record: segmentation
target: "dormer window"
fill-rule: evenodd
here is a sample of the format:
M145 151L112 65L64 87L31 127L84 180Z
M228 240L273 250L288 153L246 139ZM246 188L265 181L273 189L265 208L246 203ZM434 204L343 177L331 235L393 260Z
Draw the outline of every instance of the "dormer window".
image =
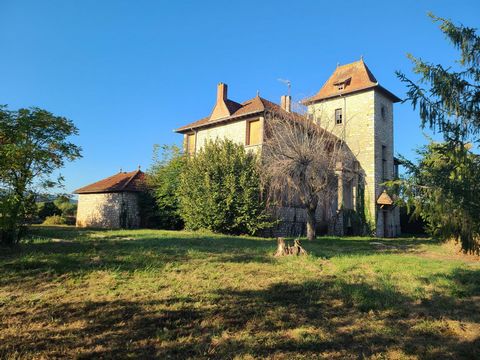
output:
M337 91L341 91L345 89L350 83L351 78L349 76L348 78L344 78L337 81L333 84L336 87Z

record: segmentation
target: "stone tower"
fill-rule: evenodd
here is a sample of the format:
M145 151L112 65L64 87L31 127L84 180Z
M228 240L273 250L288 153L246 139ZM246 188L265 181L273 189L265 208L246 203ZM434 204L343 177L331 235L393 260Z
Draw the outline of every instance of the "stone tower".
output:
M320 126L342 138L358 161L361 180L359 186L349 190L356 199L363 199L364 212L368 221L378 237L388 237L397 236L400 232L399 210L391 205L391 199L384 191L383 181L392 179L395 175L393 125L393 104L401 100L380 85L362 59L356 62L337 67L333 73L316 95L304 101L307 106L309 114L319 122Z

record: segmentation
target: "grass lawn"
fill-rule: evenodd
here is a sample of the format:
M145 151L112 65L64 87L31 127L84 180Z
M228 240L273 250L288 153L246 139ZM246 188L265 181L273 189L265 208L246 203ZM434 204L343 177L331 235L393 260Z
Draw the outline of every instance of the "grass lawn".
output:
M233 237L194 233L146 230L126 231L91 231L65 227L38 227L33 229L31 241L15 249L0 248L0 358L74 358L249 359L260 358L283 359L348 358L389 359L444 358L480 359L480 262L455 255L446 247L428 239L321 238L314 242L303 242L310 255L306 257L272 258L276 245L274 240L249 237Z

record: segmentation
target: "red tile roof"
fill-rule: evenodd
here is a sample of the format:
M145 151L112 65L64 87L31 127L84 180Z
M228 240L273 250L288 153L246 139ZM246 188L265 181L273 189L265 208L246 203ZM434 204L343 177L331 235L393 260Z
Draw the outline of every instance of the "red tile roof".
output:
M308 104L327 99L338 96L357 92L374 88L381 91L395 102L401 101L398 97L381 86L362 59L360 60L349 64L338 66L316 95L303 101L303 103ZM344 87L339 90L339 86Z
M257 96L240 104L227 99L227 107L229 102L240 106L232 106L232 112L230 116L218 119L210 120L210 116L206 117L177 129L176 132L183 133L194 129L224 122L233 121L240 117L262 113L266 111L270 111L282 114L282 115L290 117L297 117L300 115L293 113L288 113L278 105L257 95Z
M119 172L119 173L94 183L73 191L77 194L100 193L123 192L137 192L144 191L146 187L145 173L139 170L129 172Z
M394 203L393 199L390 196L386 191L385 189L378 198L377 200L377 204L383 206L388 205L386 206L395 204Z

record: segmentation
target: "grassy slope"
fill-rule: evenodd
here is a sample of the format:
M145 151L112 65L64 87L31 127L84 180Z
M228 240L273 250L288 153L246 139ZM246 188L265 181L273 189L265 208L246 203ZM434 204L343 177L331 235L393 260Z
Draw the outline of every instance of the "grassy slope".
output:
M33 241L15 250L0 249L0 358L102 357L107 358L233 358L237 359L264 358L286 359L303 358L480 358L480 264L448 255L445 248L427 239L382 240L388 247L373 245L376 239L356 238L323 238L304 245L311 255L303 258L272 258L276 242L266 239L147 230L131 231L80 231L70 228L35 228Z

